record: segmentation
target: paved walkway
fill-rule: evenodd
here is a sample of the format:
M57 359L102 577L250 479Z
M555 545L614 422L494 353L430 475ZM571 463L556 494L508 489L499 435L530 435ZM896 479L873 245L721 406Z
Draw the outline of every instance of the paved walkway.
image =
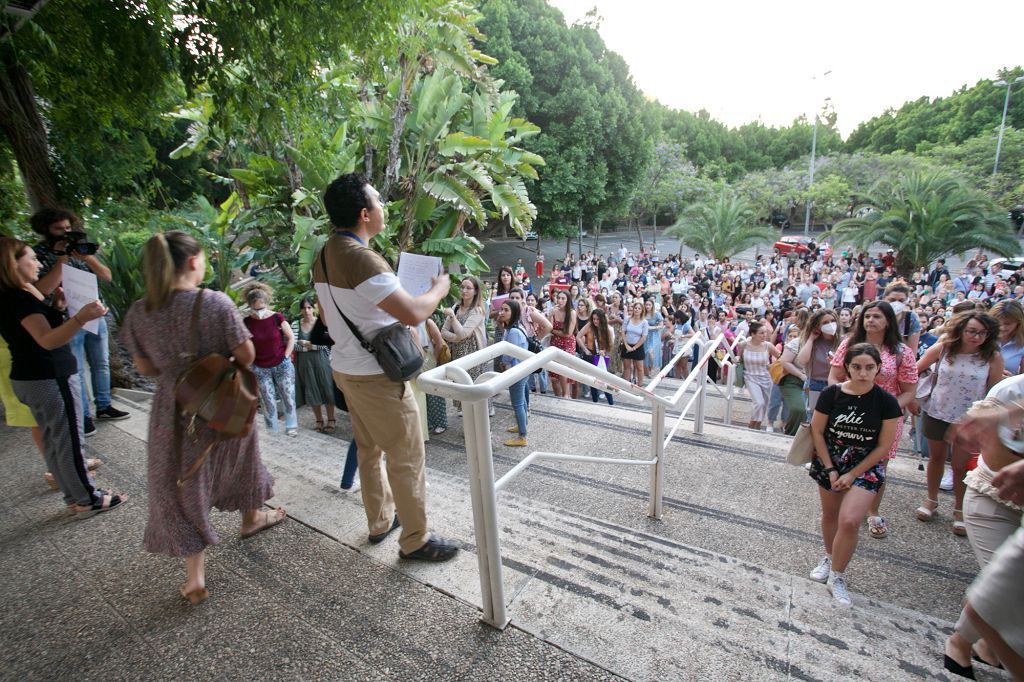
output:
M0 519L0 563L11 578L3 584L4 679L639 679L943 679L940 649L975 567L967 544L948 533L949 510L934 525L915 522L911 512L923 494L923 477L911 462L897 464L887 504L894 533L884 541L863 540L850 572L855 607L836 608L823 587L803 577L819 556L814 489L801 470L784 465L785 438L711 425L703 437L681 429L668 453L665 518L660 522L646 518L646 470L547 463L533 467L499 496L505 586L512 625L501 633L479 623L479 589L461 426L453 413L450 431L428 442L431 523L465 547L457 560L441 566L400 562L394 540L370 546L359 496L341 493L336 485L349 427L344 416L334 437L303 430L298 440L261 433L262 453L276 480L276 499L291 512L285 524L243 542L237 535L237 514L216 517L224 542L210 552L207 578L212 597L200 607L188 607L176 592L184 572L179 562L146 554L140 546L145 519L145 406L130 406L132 419L101 425L89 448L106 460L98 481L132 495L126 508L82 522L67 522L57 496L42 483L41 464L27 431L0 427L0 460L8 474L0 484L12 510ZM644 456L649 448L649 414L536 396L530 430L532 445L568 451ZM497 445L494 459L498 476L527 454ZM507 400L499 400L492 430L496 441L512 418Z

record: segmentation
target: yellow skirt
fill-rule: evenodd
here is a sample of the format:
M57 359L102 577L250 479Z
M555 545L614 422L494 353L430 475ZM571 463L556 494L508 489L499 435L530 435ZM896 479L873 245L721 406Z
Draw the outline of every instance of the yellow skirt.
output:
M10 379L10 373L12 365L12 358L6 342L0 337L0 400L3 404L6 412L6 422L8 426L17 427L35 427L37 424L28 407L19 401L14 395Z

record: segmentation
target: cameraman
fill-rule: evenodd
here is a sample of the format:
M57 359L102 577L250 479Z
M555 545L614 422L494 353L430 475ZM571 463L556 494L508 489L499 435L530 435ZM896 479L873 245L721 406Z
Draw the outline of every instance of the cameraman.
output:
M95 274L101 281L111 282L111 272L96 256L93 249L81 237L68 239L69 233L81 231L79 219L72 211L61 208L42 208L30 218L31 228L44 239L33 247L38 259L42 265L40 276L45 275L57 262L60 256L67 255L66 265ZM85 377L85 359L89 362L96 409L96 419L107 420L118 420L127 418L129 414L110 405L110 384L108 330L105 316L97 319L99 327L97 334L80 329L71 340L70 345L78 364L78 373L82 389L83 423L85 437L94 434L96 429L90 414Z

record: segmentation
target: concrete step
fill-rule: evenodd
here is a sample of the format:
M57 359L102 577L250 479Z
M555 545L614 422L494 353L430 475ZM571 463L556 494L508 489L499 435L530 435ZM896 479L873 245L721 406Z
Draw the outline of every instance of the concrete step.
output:
M603 468L595 478L568 472L580 469L547 463L533 468L498 497L506 599L513 626L526 630L614 673L630 679L844 679L855 676L878 680L941 677L941 643L951 630L950 620L859 592L855 579L853 608L836 606L825 587L802 577L814 564L814 550L795 572L713 550L729 546L728 537L710 538L702 547L676 539L678 523L687 519L685 501L668 497L676 493L668 487L665 523L644 518L646 469L634 468L627 477ZM291 517L383 564L465 602L479 606L480 596L469 490L464 471L447 465L459 453L457 422L445 437L428 443L430 518L442 533L459 541L465 549L455 561L441 566L400 563L394 539L373 547L366 542L366 523L359 496L343 493L336 487L346 443L337 438L301 430L298 438L261 433L262 457L276 478L274 503L286 506ZM544 448L572 452L609 440L600 434L581 440L580 425L616 425L624 429L645 423L638 412L589 403L534 397L530 442L544 442ZM709 425L700 441L720 449L719 456L754 466L767 466L796 477L795 468L780 464L789 442L786 437ZM767 551L782 554L807 551L795 545L815 541L805 522L803 531L768 528ZM896 575L905 567L872 546L857 554L870 575ZM586 501L601 487L616 489L617 515L596 516ZM145 440L146 417L142 405L117 426ZM511 455L498 446L494 452L498 476L526 453ZM665 455L672 460L693 456L690 444L673 444ZM646 453L649 440L627 435L623 449ZM559 484L573 489L579 502L545 493ZM499 443L505 414L500 410L492 428L492 439ZM948 599L970 578L962 570ZM741 542L756 545L763 526ZM756 449L754 456L735 454L742 449Z

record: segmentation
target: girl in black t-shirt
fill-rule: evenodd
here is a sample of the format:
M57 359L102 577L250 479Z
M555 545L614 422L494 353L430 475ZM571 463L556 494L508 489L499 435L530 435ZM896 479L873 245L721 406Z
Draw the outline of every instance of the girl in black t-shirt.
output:
M810 475L818 483L822 514L821 526L826 555L809 576L822 584L831 580L832 595L842 604L850 604L844 572L851 559L857 544L860 525L874 497L884 482L885 470L882 464L894 441L901 411L897 399L873 383L882 363L878 350L871 343L859 343L848 349L842 365L849 380L828 387L820 394L811 424L816 456L811 463Z

